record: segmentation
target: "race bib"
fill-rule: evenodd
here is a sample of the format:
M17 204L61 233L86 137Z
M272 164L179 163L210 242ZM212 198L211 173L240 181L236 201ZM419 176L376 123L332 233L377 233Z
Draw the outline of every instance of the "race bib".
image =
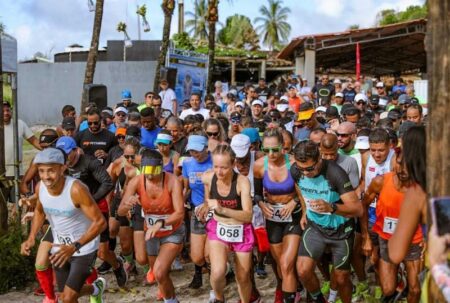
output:
M58 233L56 234L58 242L58 243L62 245L70 245L74 243L75 241L74 236L70 234L62 234Z
M393 234L396 228L397 222L398 222L398 218L385 217L384 220L383 227L383 231L384 233Z
M219 239L224 241L226 242L239 243L243 242L243 225L232 225L224 224L218 221L217 225L216 234Z
M281 216L281 212L285 205L283 204L271 204L271 206L273 210L273 214L271 218L269 218L270 221L277 222L292 222L292 215L290 215L287 217L283 217Z
M149 214L145 214L145 220L147 224L147 227L151 227L155 225L157 221L162 219L165 220L170 216L168 215L159 215ZM172 226L173 225L166 225L159 230L162 231L170 231L173 229Z
M304 197L304 199L307 209L318 214L325 215L330 215L332 214L328 212L326 213L318 212L314 209L311 206L311 201L313 201Z
M214 213L213 212L212 210L209 210L206 215L205 221L207 222L212 218ZM199 204L201 205L196 206L194 210L194 212L198 220L198 221L202 221L202 218L200 218L197 216L198 210L199 208L203 207L203 204Z

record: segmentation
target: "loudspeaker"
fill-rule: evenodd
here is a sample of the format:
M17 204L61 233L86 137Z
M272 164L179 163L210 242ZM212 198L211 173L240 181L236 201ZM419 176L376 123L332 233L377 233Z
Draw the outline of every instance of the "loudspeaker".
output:
M176 68L166 67L162 67L160 71L160 77L161 81L163 79L167 80L170 88L175 89L176 82L177 76L177 70Z
M98 109L101 110L106 107L108 106L107 99L107 88L105 85L101 84L88 84L84 86L85 91L86 89L88 103L92 102L96 104Z

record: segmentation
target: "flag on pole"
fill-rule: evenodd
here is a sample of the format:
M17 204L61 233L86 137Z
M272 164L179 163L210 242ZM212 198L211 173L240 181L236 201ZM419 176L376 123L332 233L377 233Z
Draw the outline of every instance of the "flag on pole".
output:
M358 41L356 44L356 78L359 82L360 78L360 46Z

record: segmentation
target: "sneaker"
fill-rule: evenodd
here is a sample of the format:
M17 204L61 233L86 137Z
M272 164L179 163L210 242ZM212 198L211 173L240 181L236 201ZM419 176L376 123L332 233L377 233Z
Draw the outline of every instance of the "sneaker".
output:
M45 294L42 288L40 286L34 290L34 295L37 296L45 296Z
M136 274L137 272L137 270L135 264L133 263L124 262L124 268L128 275L129 277L132 274Z
M357 287L353 287L352 296L352 302L356 302L365 297L365 294L367 294L369 290L369 286L367 282L357 282L359 283L355 286Z
M43 303L58 303L58 299L57 298L53 299L51 299L46 296L45 296L42 302Z
M171 270L174 271L183 271L184 269L182 264L181 264L179 256L177 256L171 266Z
M283 303L283 294L281 289L276 289L275 294L275 298L274 303Z
M383 295L382 290L380 286L376 286L374 292L374 296L376 300L380 300L381 299Z
M157 283L154 275L153 270L149 270L147 273L146 278L146 280L149 284L150 285L156 284Z
M158 289L156 297L156 301L164 301L163 295L162 294L159 289Z
M260 265L257 265L256 268L255 272L256 272L257 277L262 278L266 278L267 276L267 272L266 272L264 264Z
M117 262L119 263L119 267L118 268L113 270L114 273L116 277L117 283L120 288L123 288L126 284L128 280L128 274L125 270L123 261L121 258L117 258Z
M215 295L214 290L210 290L209 295L208 303L214 303L215 301Z
M321 289L322 294L326 295L327 294L330 292L330 281L325 281L324 280L323 285Z
M198 288L202 287L203 282L202 279L202 274L197 274L195 273L191 282L189 285L189 288L196 289L200 289Z
M112 266L110 264L104 261L97 269L97 272L102 275L103 275L109 272L110 270L111 272Z
M254 291L252 291L251 296L249 302L252 303L260 303L262 302L262 298L261 298L260 294ZM242 303L242 302L239 298L238 303Z
M99 290L98 294L96 296L92 295L90 297L90 303L102 303L103 301L103 294L106 287L106 280L103 278L101 277L99 278L93 282L93 286L94 284Z

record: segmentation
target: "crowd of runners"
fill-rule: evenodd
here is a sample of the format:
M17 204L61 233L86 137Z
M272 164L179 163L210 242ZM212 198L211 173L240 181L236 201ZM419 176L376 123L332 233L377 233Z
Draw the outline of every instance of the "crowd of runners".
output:
M74 107L67 105L62 108L62 123L54 129L45 129L35 141L26 129L22 135L41 149L22 178L20 203L32 222L30 234L20 249L27 256L37 246L36 275L46 302L77 302L79 297L89 294L91 303L103 302L103 294L107 286L103 275L112 270L119 287L126 287L129 277L143 270L148 285L158 283L158 300L170 303L178 302L176 288L170 277L171 270L182 270L187 258L195 264L189 288L210 290L210 302L227 302L226 284L236 283L241 302L261 302L261 297L254 279L265 279L270 265L277 282L273 302L350 302L370 298L386 302L401 300L419 302L421 291L419 275L424 267L426 202L425 124L427 111L415 96L413 87L398 79L390 89L381 80L360 82L350 78L331 80L325 73L311 89L301 77L291 76L287 81L268 87L265 80L223 93L221 82L216 82L214 94L205 96L194 92L188 100L178 100L166 81L162 79L159 93L147 92L143 104L133 103L130 90L122 91L122 101L114 107L99 108L90 103L78 117ZM4 121L11 120L11 107L3 103ZM435 274L448 279L445 272L435 270ZM209 278L209 285L202 285L205 273Z

